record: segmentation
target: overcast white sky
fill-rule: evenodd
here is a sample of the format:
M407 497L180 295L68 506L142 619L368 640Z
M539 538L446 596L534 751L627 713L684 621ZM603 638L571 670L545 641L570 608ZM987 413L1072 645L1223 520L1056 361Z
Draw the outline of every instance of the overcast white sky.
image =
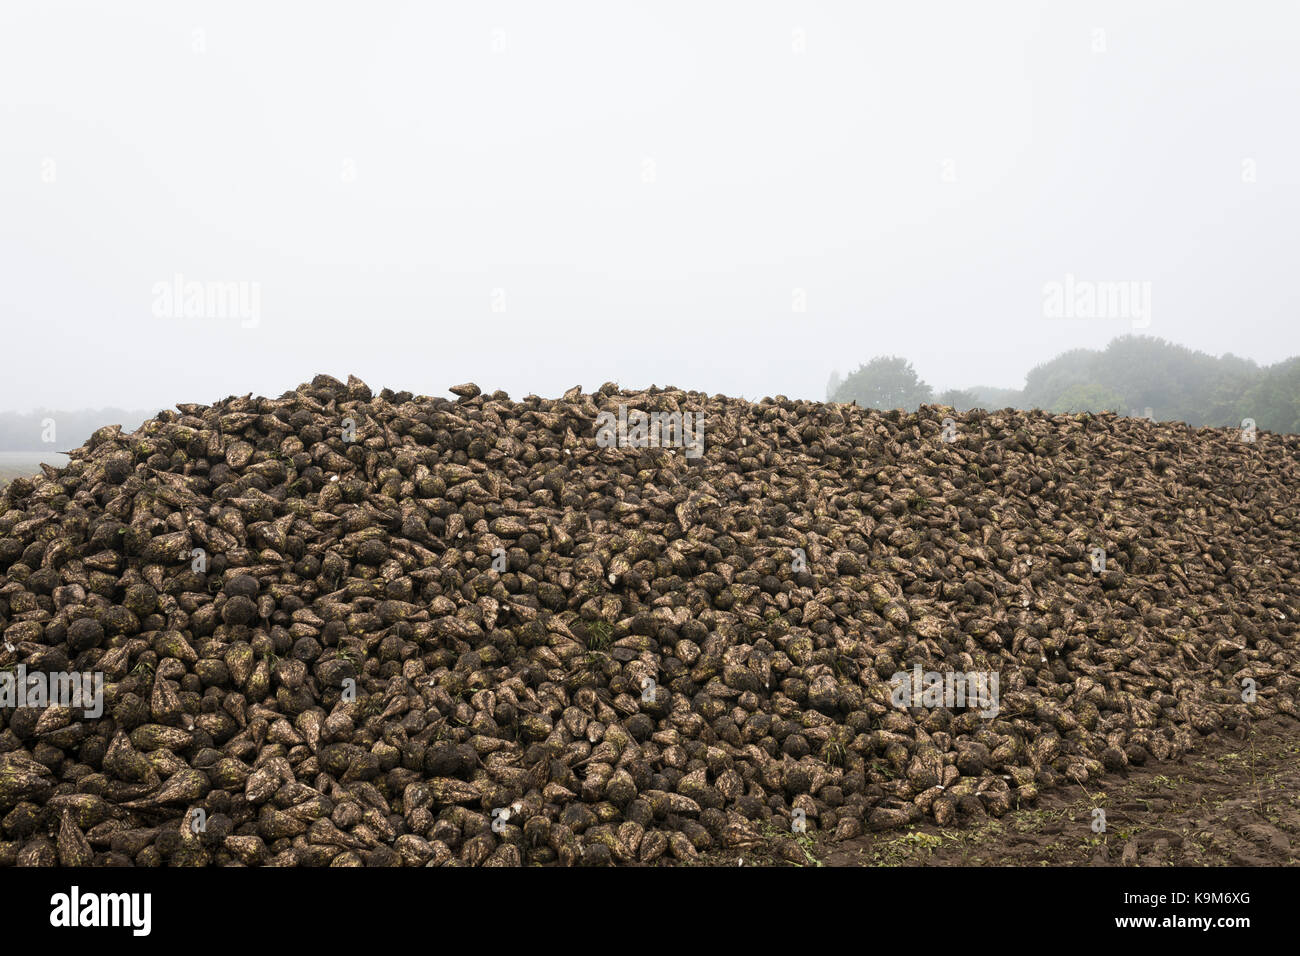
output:
M100 3L0 2L0 409L163 406L251 392L276 395L321 371L435 395L465 380L523 395L555 395L575 384L675 385L731 394L821 397L831 368L846 372L877 354L904 354L933 386L1019 385L1029 367L1073 346L1098 347L1130 328L1123 320L1045 319L1043 284L1066 277L1151 282L1151 334L1217 354L1228 351L1267 363L1300 352L1297 278L1300 168L1300 5L1293 3L730 2ZM255 328L235 317L158 316L157 283L239 281L260 296Z

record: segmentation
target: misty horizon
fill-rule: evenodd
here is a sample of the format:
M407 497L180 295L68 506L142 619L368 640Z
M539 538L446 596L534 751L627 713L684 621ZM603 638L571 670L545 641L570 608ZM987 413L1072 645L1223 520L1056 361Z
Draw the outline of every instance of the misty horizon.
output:
M581 2L541 11L513 2L485 10L396 9L383 21L317 9L309 17L239 2L204 14L147 2L133 16L57 3L0 10L0 91L8 132L0 148L1 313L14 363L0 386L0 408L165 407L247 393L275 395L322 372L430 395L469 380L516 395L558 395L574 384L674 385L712 394L822 396L831 369L845 373L876 355L903 355L935 387L1014 386L1037 363L1134 332L1267 365L1300 352L1294 261L1300 132L1285 120L1300 88L1300 67L1289 50L1297 9L1269 4L1270 18L1224 18L1211 5L1097 3L1083 10L1029 2L978 10L950 2L916 9L861 9L844 4L690 7L676 2L620 12ZM1052 305L1049 285L1134 282L1133 315Z
M192 404L210 405L236 394L236 392L202 398L179 399L171 403L131 409L114 406L90 406L79 408L63 407L0 408L0 415L25 415L70 413L87 414L103 413L105 425L121 424L125 427L134 427L134 423L125 421L108 421L112 417L151 416L160 411L174 408L178 404ZM1015 383L979 381L960 383L930 383L937 403L939 395L945 391L960 391L978 389L1002 392L1014 392L1024 390L1031 367ZM545 395L535 392L517 393L489 381L475 383L486 392L506 391L514 401L534 394L553 398L577 384L586 392L594 392L611 379L600 381L585 381L571 384L554 395ZM298 382L287 383L281 388L263 392L253 391L254 396L272 398L309 382L317 374L327 374L344 382L356 372L349 371L321 370ZM395 391L407 390L419 395L444 396L456 382L451 382L441 387L416 388L408 386L398 387L386 382L372 382L358 375L377 391L386 388ZM710 394L724 394L669 381L659 382L631 383L614 381L624 390L633 391L653 386L661 388L678 388ZM790 398L817 401L828 401L827 383L823 381L819 395L793 395L771 391L766 391L744 396L747 400L754 401L783 394ZM852 372L872 359L882 357L874 355L833 367L827 373L838 372L841 377ZM1262 368L1281 363L1297 356L1286 356L1269 363L1253 363ZM1209 357L1215 359L1244 358L1231 353ZM1186 347L1182 343L1170 342L1169 345ZM898 356L910 362L908 356ZM1049 361L1060 356L1049 356ZM1103 349L1112 343L1103 343Z

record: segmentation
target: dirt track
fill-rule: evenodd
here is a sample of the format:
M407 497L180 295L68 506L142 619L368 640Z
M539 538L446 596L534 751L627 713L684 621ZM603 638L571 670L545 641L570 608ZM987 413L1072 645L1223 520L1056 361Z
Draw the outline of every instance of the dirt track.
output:
M1193 754L1107 776L1086 788L1074 784L1042 795L1035 805L970 827L942 829L930 823L904 831L881 831L838 844L768 831L766 844L731 859L711 853L706 862L717 865L778 865L841 866L1115 866L1271 866L1300 864L1300 722L1284 717L1258 725L1245 737L1204 738ZM1093 831L1094 808L1105 809L1105 833Z

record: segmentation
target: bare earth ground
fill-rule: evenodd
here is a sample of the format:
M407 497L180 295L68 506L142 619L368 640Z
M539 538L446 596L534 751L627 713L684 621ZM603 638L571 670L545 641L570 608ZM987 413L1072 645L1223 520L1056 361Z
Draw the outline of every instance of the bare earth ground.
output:
M1244 739L1223 736L1202 738L1194 752L1163 763L1149 762L1083 785L1072 785L1041 795L1034 805L970 827L941 829L932 823L905 830L879 831L837 844L817 834L795 836L767 827L765 844L753 849L703 854L699 862L706 865L905 866L1272 866L1300 864L1300 721L1281 716L1256 725ZM1105 833L1093 832L1094 808L1105 809Z

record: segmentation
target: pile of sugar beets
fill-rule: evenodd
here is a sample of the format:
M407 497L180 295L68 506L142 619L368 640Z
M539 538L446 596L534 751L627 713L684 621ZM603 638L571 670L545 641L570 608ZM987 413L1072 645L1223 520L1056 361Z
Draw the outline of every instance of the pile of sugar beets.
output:
M66 706L6 706L0 719L0 863L12 865L477 865L650 863L723 850L731 860L775 834L799 828L837 839L928 820L957 825L1031 804L1043 789L1181 753L1206 734L1244 734L1253 720L1297 710L1300 438L1116 417L922 408L916 415L781 398L749 402L674 389L569 391L556 401L455 386L453 399L419 397L322 376L278 398L231 397L213 406L181 404L130 433L103 427L62 468L8 484L0 501L0 670L103 674L102 716ZM678 447L601 447L596 417L621 405L644 412L703 412L704 454L693 458ZM974 706L897 706L892 678L919 665L924 671L998 674L997 716Z

